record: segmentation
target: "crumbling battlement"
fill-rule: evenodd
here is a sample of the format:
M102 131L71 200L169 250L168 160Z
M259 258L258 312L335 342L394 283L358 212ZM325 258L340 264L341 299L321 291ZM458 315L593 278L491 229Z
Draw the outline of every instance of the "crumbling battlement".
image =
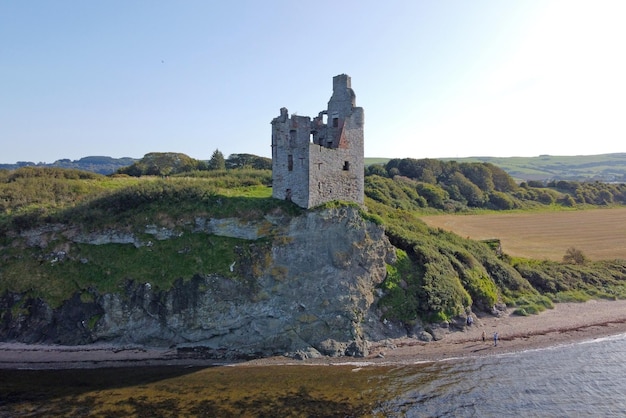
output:
M342 200L364 204L364 140L363 133L364 119L363 108L355 106L355 94L351 87L351 80L348 75L342 74L333 78L333 93L329 101L327 110L322 111L312 120L307 116L294 115L290 117L286 108L280 109L280 116L272 120L272 160L273 198L290 200L304 208L310 208L332 200Z

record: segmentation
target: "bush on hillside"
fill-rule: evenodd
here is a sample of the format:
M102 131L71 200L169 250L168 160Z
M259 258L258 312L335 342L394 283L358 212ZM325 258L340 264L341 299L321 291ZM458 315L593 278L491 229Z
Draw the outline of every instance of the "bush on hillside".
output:
M583 264L587 261L586 257L581 250L577 249L573 247L569 247L566 251L565 255L563 257L563 262L570 264Z
M494 191L488 195L489 203L489 207L493 209L500 210L509 210L515 208L516 204L514 198L507 194L502 192Z
M136 177L145 176L167 176L184 172L189 172L195 170L206 170L207 166L205 162L194 159L182 153L174 153L170 152L162 153L153 152L147 154L140 160L127 167L118 170L118 174L125 174Z

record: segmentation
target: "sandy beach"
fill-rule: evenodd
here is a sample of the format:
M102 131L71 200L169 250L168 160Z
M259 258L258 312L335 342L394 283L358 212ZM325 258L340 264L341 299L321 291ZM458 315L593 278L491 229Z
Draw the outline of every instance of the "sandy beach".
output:
M391 360L397 362L427 360L486 355L550 347L626 333L626 300L613 301L599 300L593 300L583 303L556 303L554 309L547 310L539 314L525 317L510 314L500 317L486 315L479 317L478 321L464 332L451 332L443 340L424 343L409 339L395 340L397 347L389 349L383 344L372 349L372 356L377 356L379 352L384 356L382 360ZM496 331L499 335L498 346L494 346L493 335ZM486 341L482 341L483 330L486 335Z
M324 364L335 364L358 362L370 364L401 364L471 356L480 356L554 346L619 334L626 333L626 300L613 301L594 300L583 303L557 303L554 308L535 315L524 317L509 314L500 317L481 315L474 324L465 331L453 331L440 341L424 342L409 338L382 341L371 345L369 356L364 358L338 357L295 360L281 356L242 362L237 365ZM0 369L57 369L159 365L183 365L194 366L227 364L219 361L183 358L178 356L175 348L165 349L100 344L83 346L30 345L17 343L0 343ZM499 335L498 346L494 346L493 335L496 331ZM483 330L487 340L482 340Z

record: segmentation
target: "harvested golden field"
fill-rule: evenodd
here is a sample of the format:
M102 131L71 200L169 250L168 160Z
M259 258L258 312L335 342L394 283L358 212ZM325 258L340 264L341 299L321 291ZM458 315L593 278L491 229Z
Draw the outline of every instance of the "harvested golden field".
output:
M424 216L420 218L431 227L437 227L477 240L496 238L501 240L503 251L509 255L542 260L544 259L560 261L568 248L574 247L582 251L587 258L594 260L626 259L626 208L613 208L573 211L549 212L534 212L472 215L446 215Z

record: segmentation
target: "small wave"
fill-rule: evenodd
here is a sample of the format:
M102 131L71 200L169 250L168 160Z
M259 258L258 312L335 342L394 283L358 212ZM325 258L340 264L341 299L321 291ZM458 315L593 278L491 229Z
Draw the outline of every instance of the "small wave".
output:
M611 341L618 341L626 339L626 333L622 334L619 334L602 337L600 337L588 340L581 341L577 344L583 345L581 344L591 344L604 342Z

